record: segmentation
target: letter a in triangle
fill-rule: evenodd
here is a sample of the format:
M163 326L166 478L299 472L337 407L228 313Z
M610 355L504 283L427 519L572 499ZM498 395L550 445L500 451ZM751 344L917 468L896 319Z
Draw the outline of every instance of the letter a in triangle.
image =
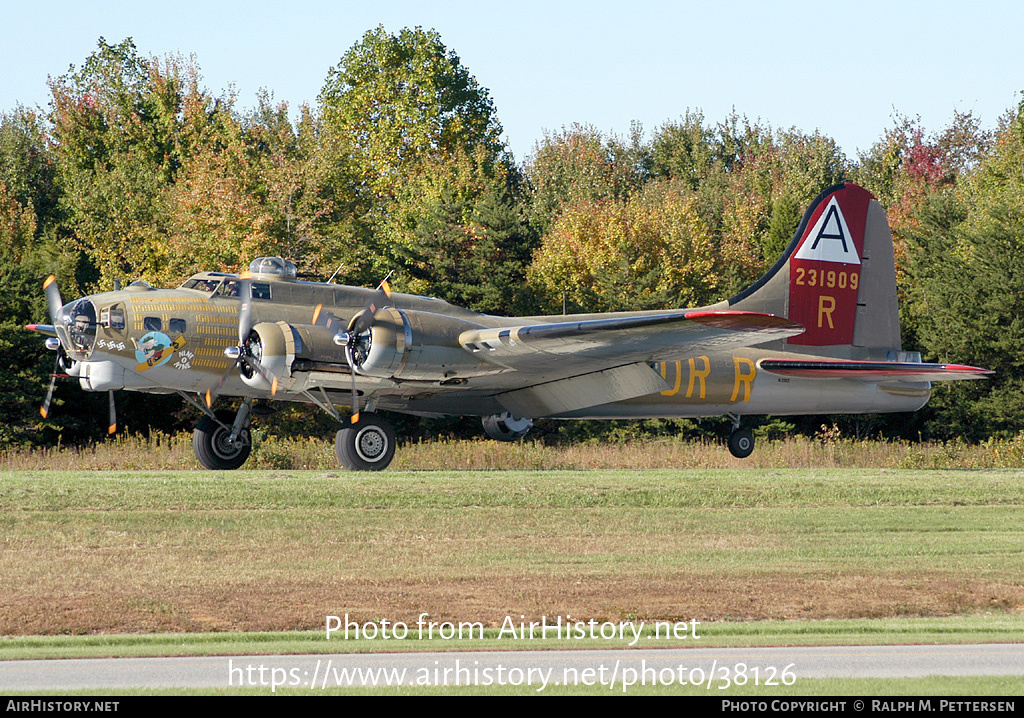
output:
M860 264L858 253L837 198L834 195L810 231L805 234L801 245L794 257L798 259L854 264Z

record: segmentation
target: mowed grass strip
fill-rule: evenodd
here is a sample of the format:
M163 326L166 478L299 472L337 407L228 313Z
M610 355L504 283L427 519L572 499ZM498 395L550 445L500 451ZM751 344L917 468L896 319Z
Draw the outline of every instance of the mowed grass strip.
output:
M163 656L209 656L365 653L405 653L427 651L459 651L638 648L703 648L773 646L812 646L977 643L1024 643L1024 615L986 613L968 616L925 618L703 622L695 626L698 638L667 638L661 627L645 622L639 640L634 643L631 636L619 641L602 638L562 639L556 635L514 638L500 628L484 628L482 639L477 635L449 639L420 636L414 624L404 638L357 638L340 630L327 637L323 631L111 634L22 636L0 636L0 660L72 658Z
M415 623L423 612L433 622L476 623L495 630L505 621L569 615L575 620L652 620L745 621L761 619L842 619L978 615L1021 616L1024 599L1024 471L1014 471L756 470L485 472L391 472L369 476L334 472L134 473L0 472L0 635L105 633L323 630L326 615L348 616L353 620Z

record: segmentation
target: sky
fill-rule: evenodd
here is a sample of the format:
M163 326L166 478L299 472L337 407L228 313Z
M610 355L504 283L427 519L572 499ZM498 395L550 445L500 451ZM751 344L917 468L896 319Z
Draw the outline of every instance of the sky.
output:
M0 0L0 113L22 106L46 108L50 98L46 81L82 64L102 36L113 45L130 36L141 55L194 54L207 89L217 96L233 87L239 109L255 107L258 90L265 89L294 110L305 102L315 107L330 68L369 30L381 25L394 34L404 27L433 28L490 95L515 158L523 162L543 135L576 124L590 124L606 134L626 135L635 121L648 133L690 111L702 111L706 122L717 123L734 111L778 129L816 130L835 139L853 161L901 117L919 118L926 131L937 132L949 124L956 112L972 112L987 129L1021 101L1024 79L1019 33L1024 26L1024 2L995 0L910 2L865 0L838 3L782 1L559 0L447 2L437 0L239 1L53 0L44 4Z

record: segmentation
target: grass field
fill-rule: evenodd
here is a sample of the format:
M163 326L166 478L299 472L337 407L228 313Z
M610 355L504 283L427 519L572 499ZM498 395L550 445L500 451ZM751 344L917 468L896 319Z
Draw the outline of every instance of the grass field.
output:
M0 659L49 657L565 648L564 641L511 639L500 634L504 622L554 617L615 622L699 621L699 640L690 635L663 645L717 646L1024 641L1024 470L786 469L761 468L748 470L396 471L373 475L328 471L1 471L0 491ZM1019 677L945 679L812 681L773 690L772 695L1003 695L1019 693ZM424 612L430 621L480 624L485 634L464 640L383 640L324 638L325 616L336 615L379 628L402 620L412 628ZM574 642L573 647L625 647L626 641L598 639ZM494 693L494 688L421 690L427 694ZM341 693L408 694L409 690L357 689ZM606 693L607 689L559 687L566 694ZM755 688L732 687L728 695L764 694ZM630 692L679 694L679 687ZM536 694L528 687L498 692Z
M719 622L967 616L1017 619L1024 608L1024 471L787 470L456 472L390 472L371 476L332 472L0 472L0 635L323 630L326 615L348 615L357 622L414 622L425 612L431 621L472 622L495 629L507 618L572 615L573 619Z

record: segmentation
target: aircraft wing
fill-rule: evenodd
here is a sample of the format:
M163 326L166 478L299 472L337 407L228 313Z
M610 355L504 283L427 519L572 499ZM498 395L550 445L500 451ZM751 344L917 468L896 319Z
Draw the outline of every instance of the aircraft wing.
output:
M567 374L641 361L653 362L696 351L703 353L755 345L800 334L805 327L781 317L756 312L728 310L704 310L621 316L552 323L541 323L508 327L465 331L458 338L463 348L476 354L483 360L517 370L542 371L552 370Z
M838 378L875 382L894 380L925 382L982 379L994 373L990 370L965 365L901 362L887 362L844 360L814 360L810 361L766 359L759 362L760 369L775 374L792 377L833 379Z
M665 388L664 379L650 366L654 362L694 352L705 353L755 345L800 334L804 329L801 325L773 315L754 312L705 310L618 316L563 322L464 331L458 338L462 347L485 361L523 373L529 380L519 388L497 394L495 398L516 416L545 416L661 391Z

